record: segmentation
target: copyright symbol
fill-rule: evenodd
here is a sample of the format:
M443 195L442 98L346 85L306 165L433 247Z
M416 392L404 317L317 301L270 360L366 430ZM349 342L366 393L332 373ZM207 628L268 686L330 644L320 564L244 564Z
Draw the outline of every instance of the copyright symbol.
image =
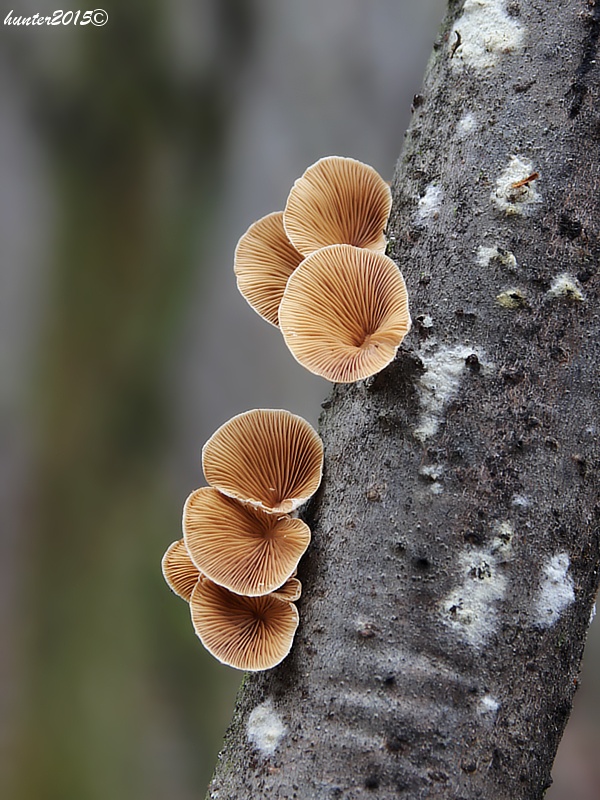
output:
M108 14L105 10L101 9L95 9L92 13L91 21L94 26L104 26L108 21Z

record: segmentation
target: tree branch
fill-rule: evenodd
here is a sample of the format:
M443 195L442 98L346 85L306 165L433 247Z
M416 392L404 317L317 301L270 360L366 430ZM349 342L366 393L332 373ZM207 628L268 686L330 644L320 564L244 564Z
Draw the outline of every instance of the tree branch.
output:
M277 669L246 679L209 794L210 798L482 798L512 800L541 798L549 784L552 762L569 713L598 580L600 497L594 475L600 462L597 379L600 356L599 276L600 170L599 63L596 56L600 26L600 6L591 0L501 2L497 0L453 1L433 55L394 180L394 206L389 228L390 250L408 280L414 328L394 363L375 379L334 389L321 421L327 467L322 489L303 515L313 530L313 544L299 571L306 591L299 605L302 623L292 654Z

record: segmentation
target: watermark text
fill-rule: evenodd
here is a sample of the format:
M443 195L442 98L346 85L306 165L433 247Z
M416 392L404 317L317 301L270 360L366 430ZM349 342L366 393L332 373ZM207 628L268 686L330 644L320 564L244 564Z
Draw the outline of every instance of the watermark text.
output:
M21 26L34 26L47 25L52 26L61 25L65 26L72 25L78 25L82 26L91 24L93 26L100 27L105 25L108 21L108 14L105 10L101 9L88 10L84 11L80 10L75 11L57 9L50 15L45 15L38 13L30 15L15 14L13 10L9 11L4 20L4 25Z

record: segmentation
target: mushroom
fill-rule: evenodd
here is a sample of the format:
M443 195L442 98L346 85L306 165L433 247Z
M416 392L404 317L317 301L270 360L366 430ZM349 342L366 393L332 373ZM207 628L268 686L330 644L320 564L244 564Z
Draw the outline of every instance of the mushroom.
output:
M271 593L272 596L282 600L286 600L290 602L295 602L300 598L302 591L302 584L297 578L291 577L286 581L284 585Z
M304 257L295 249L288 239L283 226L283 212L274 212L253 223L239 241L234 254L234 269L237 279L238 289L250 305L266 320L274 326L278 326L278 310L288 278Z
M200 576L199 570L192 561L186 547L183 538L172 543L167 550L162 560L162 572L167 583L174 593L189 602L193 590Z
M317 489L321 481L323 460L323 447L319 436L305 419L284 410L256 409L235 416L219 428L207 442L202 451L202 465L207 482L224 494L272 513L288 513L306 501Z
M296 249L305 256L330 244L345 243L384 253L386 246L385 229L391 209L391 194L390 187L373 168L354 159L333 156L321 159L306 170L302 177L296 180L287 200L283 218L283 223L288 237Z
M254 671L269 669L283 660L290 651L299 620L298 612L294 604L271 594L257 597L247 597L236 594L202 576L193 591L190 602L191 619L195 630L203 644L220 662L241 670Z
M308 370L333 382L348 383L374 375L392 361L399 346L411 326L405 282L395 263L385 255L344 244L327 247L308 256L290 277L279 311L280 326L286 343L294 356Z
M193 492L186 501L183 514L184 541L190 556L202 574L235 593L250 596L264 595L280 587L294 572L298 563L308 546L311 536L309 527L299 519L293 519L286 515L268 513L250 505L244 505L212 488L202 488Z

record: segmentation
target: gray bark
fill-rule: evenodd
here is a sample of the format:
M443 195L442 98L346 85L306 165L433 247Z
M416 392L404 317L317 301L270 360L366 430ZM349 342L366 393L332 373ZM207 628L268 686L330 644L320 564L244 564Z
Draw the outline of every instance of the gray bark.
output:
M478 12L453 2L433 54L394 180L394 206L389 228L390 251L407 278L414 324L394 363L374 379L333 389L320 424L327 460L322 488L303 514L313 531L313 543L300 568L305 591L300 603L301 624L292 653L277 669L246 678L208 796L215 799L264 798L482 798L512 800L541 798L550 781L551 765L569 713L598 582L600 497L595 475L600 458L596 377L600 361L599 268L600 250L600 66L596 58L600 26L600 6L592 0L526 0L508 5L482 0ZM493 38L480 51L468 49L485 32L481 13L507 38L495 49ZM540 174L525 187L512 186L530 172ZM513 174L497 185L514 155Z

